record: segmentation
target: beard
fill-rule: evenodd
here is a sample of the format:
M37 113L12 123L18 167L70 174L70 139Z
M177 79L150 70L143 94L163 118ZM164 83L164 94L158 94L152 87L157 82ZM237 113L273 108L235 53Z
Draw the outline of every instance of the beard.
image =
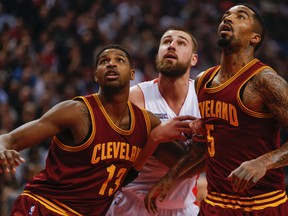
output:
M231 54L239 49L240 46L241 48L241 43L239 39L234 38L230 37L231 38L224 37L220 37L217 42L217 45L227 54Z
M190 67L190 61L184 62L178 62L175 64L172 63L174 62L167 60L159 60L157 57L156 63L156 67L158 72L163 75L169 77L173 78L175 77L179 77L186 73L188 67Z
M127 87L128 89L130 84L130 78L129 81L125 79L126 80L120 79L116 79L118 80L102 80L102 84L98 83L100 84L98 85L102 87L100 88L105 90L105 92L109 92L111 94L119 93L123 89Z
M226 38L227 37L220 37L217 42L217 45L222 48L228 47L231 43L231 40Z

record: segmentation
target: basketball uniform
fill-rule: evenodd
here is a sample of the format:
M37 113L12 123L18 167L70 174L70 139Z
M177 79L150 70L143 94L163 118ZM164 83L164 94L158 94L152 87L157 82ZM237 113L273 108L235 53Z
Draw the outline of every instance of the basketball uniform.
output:
M133 216L137 215L146 216L150 215L144 205L144 198L151 188L156 183L168 172L169 168L154 157L152 155L146 163L136 179L123 188L121 192L118 192L113 201L107 214L107 216ZM196 177L186 179L178 183L172 189L163 201L157 203L158 207L158 213L152 215L165 216L195 216L199 213L199 208L195 203L196 198L192 191L196 184ZM140 83L138 85L141 89L143 93L145 102L145 109L146 109L152 112L161 119L162 122L177 116L170 108L161 94L158 88L157 79L154 80ZM190 115L200 117L199 113L197 97L195 93L194 85L194 81L190 79L189 82L189 88L187 96L181 109L179 115Z
M84 143L78 146L68 146L61 142L57 137L53 137L46 162L46 168L25 186L23 193L17 199L13 207L11 215L69 215L100 216L104 216L113 199L115 192L120 188L129 169L135 161L145 144L150 133L151 127L148 113L144 109L140 109L132 103L128 102L129 109L131 118L130 129L124 130L114 124L106 112L97 94L93 94L83 97L81 96L74 99L84 101L89 111L92 124L90 134Z
M216 87L210 88L208 86L219 70L221 66L217 66L209 69L200 77L197 87L197 92L201 116L207 129L207 160L206 173L208 194L201 204L201 215L257 215L270 216L275 215L269 210L271 206L279 209L278 213L285 210L288 216L287 200L287 196L285 192L284 175L282 168L267 171L266 175L253 187L242 192L234 192L231 184L227 179L230 173L239 166L242 162L256 158L266 153L274 150L280 147L280 128L276 120L271 113L262 113L251 110L244 105L240 96L243 86L256 74L263 69L269 67L255 58L245 66L231 78L224 83Z

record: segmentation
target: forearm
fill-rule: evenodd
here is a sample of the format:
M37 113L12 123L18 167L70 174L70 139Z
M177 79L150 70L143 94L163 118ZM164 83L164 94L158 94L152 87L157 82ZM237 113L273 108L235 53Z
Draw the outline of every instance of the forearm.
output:
M273 151L265 154L256 159L262 162L266 165L267 169L273 169L281 167L286 166L288 165L288 142L284 143L279 149Z
M157 138L154 136L153 136L152 132L148 139L148 141L143 149L136 160L133 166L135 170L140 171L143 167L148 159L153 153L157 147L159 143L157 142Z
M170 176L174 178L185 177L190 177L203 171L206 163L205 162L205 144L203 143L195 143L187 153L170 169L169 174Z
M36 120L29 122L17 128L9 133L0 136L0 145L7 149L8 150L9 149L19 151L40 143L46 139L49 138L49 131L50 130L45 127L47 125L42 124L39 120Z
M187 135L191 135L191 130L189 126L189 121L195 119L195 117L191 116L177 116L165 122L163 122L154 127L148 139L148 141L144 148L141 152L135 163L134 169L139 170L137 171L141 170L144 165L146 161L153 153L159 144L160 143L170 142L174 140L186 141L187 139L186 133ZM156 117L157 116L154 116L154 121ZM158 118L156 119L160 121ZM153 125L152 122L151 125Z
M12 143L11 135L9 134L4 134L0 136L0 151L6 150L7 149L11 149L13 148Z
M190 178L201 173L205 171L206 167L206 161L205 159L199 163L192 168L190 169L185 173L184 173L179 177L177 178L181 179L185 179Z
M0 138L0 151L11 150L21 151L22 150L30 146L30 141L29 143L28 141L26 145L26 141L17 136L17 133L15 136L13 131L10 133L1 135Z

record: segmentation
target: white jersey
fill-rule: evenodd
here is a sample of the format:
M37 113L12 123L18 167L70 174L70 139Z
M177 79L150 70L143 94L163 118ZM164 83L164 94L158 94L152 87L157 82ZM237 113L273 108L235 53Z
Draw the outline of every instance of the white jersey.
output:
M119 192L118 199L116 194L115 200L112 204L107 215L117 215L121 213L121 215L132 215L135 210L142 212L139 206L142 206L143 214L146 211L144 205L144 198L155 183L157 182L168 172L169 168L154 157L152 155L147 161L136 179L121 189L123 193ZM196 184L196 176L182 181L173 187L162 202L157 202L158 210L162 210L164 212L156 215L189 215L194 216L198 214L199 208L195 204L196 198L192 191ZM177 116L170 108L160 92L158 86L157 79L154 80L140 83L138 85L143 92L145 104L145 108L153 113L161 119L161 121L165 121L169 119ZM179 115L191 115L196 117L200 117L198 106L198 102L194 87L194 80L189 79L189 89L184 103L180 111ZM138 202L142 205L137 204L137 207L130 206L134 203ZM128 206L129 199L135 201L131 201ZM183 209L180 213L176 211L181 211L180 209ZM136 215L135 211L133 215ZM183 213L187 211L187 214Z

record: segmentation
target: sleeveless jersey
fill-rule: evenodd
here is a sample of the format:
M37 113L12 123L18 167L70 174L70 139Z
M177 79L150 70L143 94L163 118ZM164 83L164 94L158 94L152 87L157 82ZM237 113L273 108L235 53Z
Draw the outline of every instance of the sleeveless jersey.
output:
M54 137L47 157L45 169L30 182L26 186L24 190L25 194L41 201L46 207L52 211L56 209L54 205L63 207L69 212L73 212L73 215L94 215L105 215L106 212L113 199L114 193L121 187L123 180L129 169L135 161L146 142L151 129L148 113L128 101L128 105L131 117L130 130L124 130L115 125L109 117L99 99L96 93L83 97L76 97L75 100L80 100L84 101L90 113L92 125L91 133L87 140L82 145L73 147L65 145L58 139Z
M122 187L122 191L131 193L135 195L142 200L156 182L168 172L169 168L161 162L154 157L152 155L148 160L136 179L123 188ZM157 79L154 80L140 83L138 85L141 89L144 95L145 104L145 108L153 113L161 119L161 121L165 121L169 119L177 116L170 108L163 97L161 95L158 88ZM163 201L157 203L158 207L162 209L168 209L185 208L188 206L193 205L196 199L192 191L196 184L196 177L184 180L175 185ZM194 87L194 81L189 79L189 88L188 93L182 108L181 109L179 115L190 115L194 116L199 117L198 103L197 98Z
M266 175L253 187L241 193L233 191L232 185L227 179L228 175L243 162L249 160L257 158L261 155L274 150L280 147L280 143L279 126L275 118L273 118L272 113L262 113L251 110L244 105L240 98L241 91L247 82L256 74L268 66L264 64L257 59L254 59L227 81L219 86L211 88L207 87L219 70L221 66L217 66L209 69L200 77L197 87L197 91L200 113L207 130L207 157L206 176L208 183L208 194L205 202L225 207L224 203L231 208L244 208L248 210L259 209L269 206L281 204L287 200L285 192L283 170L281 169L275 169L267 171ZM251 201L251 197L257 198L257 204ZM266 194L268 196L256 197L261 194Z

